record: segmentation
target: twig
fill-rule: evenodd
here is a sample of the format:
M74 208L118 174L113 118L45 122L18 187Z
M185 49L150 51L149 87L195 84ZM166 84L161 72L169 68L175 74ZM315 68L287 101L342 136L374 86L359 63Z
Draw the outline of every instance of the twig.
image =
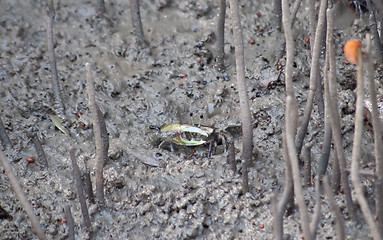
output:
M325 113L324 132L324 138L321 151L321 155L319 161L319 168L318 170L319 174L319 178L325 174L326 174L327 169L330 156L331 149L332 133L330 120L326 112L329 111L325 109Z
M34 144L34 145L38 158L42 164L47 170L48 168L48 164L46 156L41 143L37 135L38 134L30 133L29 136L32 140Z
M321 216L321 190L320 179L318 176L315 181L315 203L314 212L310 226L312 239L316 239L316 233L318 226L319 221Z
M329 107L331 103L330 98L328 79L329 61L328 51L326 51L325 64L323 71L324 85L324 102L325 108L324 113L325 111L324 128L324 138L321 151L321 155L319 161L319 171L318 169L319 174L319 178L320 180L325 173L326 173L328 165L330 155L331 147L332 135L331 124L329 116Z
M0 139L4 147L10 149L12 148L12 144L6 131L1 118L0 116Z
M315 0L308 0L307 2L309 10L309 23L310 41L310 47L311 57L313 57L313 44L315 40L315 34L317 23L317 15L315 9Z
M225 68L224 63L224 32L226 9L226 0L219 0L218 23L217 21L217 65L219 70L223 70Z
M327 4L327 0L321 0L320 6L318 23L315 36L312 58L310 73L310 86L306 104L303 117L296 138L296 146L298 154L300 154L304 139L306 135L307 129L311 115L313 105L314 95L315 95L318 83L318 74L320 65L319 60L321 53L322 37L325 24L325 17Z
M132 21L133 26L136 37L140 45L144 46L145 44L144 34L141 20L140 13L139 4L139 0L129 0L130 4L130 6Z
M63 101L62 101L60 89L58 77L55 54L54 49L53 26L53 21L55 16L55 12L53 2L53 0L47 0L48 4L48 13L47 11L48 19L47 35L48 43L48 50L50 61L51 68L51 72L53 88L57 103L58 103L60 110L64 113L65 111Z
M289 159L286 140L286 132L284 132L283 135L283 144L285 163L286 164L285 177L284 181L285 183L284 190L282 194L281 198L278 203L278 205L274 204L272 205L276 205L276 210L273 214L273 232L275 239L280 240L284 239L283 238L283 216L288 205L288 203L293 201L293 183L292 176L291 163Z
M296 124L298 116L297 115L297 105L295 100L288 96L286 98L286 137L289 156L291 163L293 179L294 187L294 194L297 201L300 215L300 218L305 238L305 240L311 240L311 230L310 230L308 214L306 205L300 176L298 159L296 150L294 142L294 135L295 129L292 127ZM282 0L282 7L283 5L286 0Z
M273 232L274 238L278 240L282 240L283 238L283 213L279 212L277 200L276 198L277 198L275 194L272 194L271 198L273 222Z
M286 208L289 202L293 201L293 197L294 189L292 173L292 166L287 144L287 128L283 135L284 156L286 165L285 180L285 186L283 194L281 199L278 204L278 215L275 217L274 222L275 230L276 228L275 235L276 239L281 240L283 239L283 216ZM292 85L292 71L294 52L294 40L291 31L285 31L286 47L286 57L287 55L285 74L285 85L287 96L290 96L290 99L295 99L294 89ZM282 0L282 11L283 9L282 19L284 29L288 29L290 25L290 15L288 3L286 0ZM296 125L290 125L291 129L296 129ZM296 122L292 122L289 124L296 124ZM286 113L289 111L286 107ZM286 119L286 127L288 123Z
M337 239L343 240L346 239L345 234L345 226L344 219L337 205L330 186L329 181L327 176L324 176L323 178L323 182L324 190L327 196L330 208L333 213L334 211L336 222Z
M339 192L340 188L341 176L339 162L336 151L336 149L335 148L334 160L332 166L332 179L331 179L333 191L335 192Z
M41 240L45 240L46 238L45 234L42 229L41 227L38 219L34 213L33 208L27 199L27 198L22 189L19 182L16 177L13 170L6 157L4 152L0 150L0 161L4 169L6 174L8 177L13 189L23 208L27 214L29 219L30 219L32 226L32 230L37 237Z
M65 215L67 220L68 230L68 236L69 240L75 240L75 236L74 227L75 226L73 217L71 211L71 209L69 205L66 205L65 208Z
M291 24L290 28L292 29L296 18L297 13L300 7L302 0L296 0L295 2L291 16Z
M286 105L285 122L287 150L291 165L294 187L294 194L298 204L301 222L305 238L307 240L311 240L311 233L309 224L307 208L305 202L302 186L300 180L299 166L295 144L295 137L298 119L298 109L293 87L292 84L292 72L294 52L294 40L291 32L289 28L291 24L289 5L287 0L282 0L282 19L286 40L286 54L287 58L286 63L285 77L286 91Z
M374 47L375 49L375 53L378 64L381 64L383 60L383 52L382 45L380 41L379 35L377 27L377 22L375 16L374 10L374 6L371 0L367 0L367 4L369 12L370 13L369 18L370 26L373 38Z
M90 175L90 171L85 162L84 180L84 189L86 196L87 194L88 200L89 202L93 204L95 203L93 189L92 190L92 185Z
M87 85L89 100L89 106L92 114L94 135L95 135L96 155L96 169L95 173L96 183L96 195L98 202L99 206L103 206L105 201L104 196L104 188L103 169L104 163L107 157L109 145L107 132L105 122L101 112L96 103L95 96L94 82L92 73L90 63L86 63L87 77Z
M273 4L274 24L279 32L282 30L282 11L281 0L273 0Z
M314 97L315 103L317 106L320 119L325 119L324 103L324 94L323 79L321 76L320 71L318 71L317 82L318 80L318 86Z
M366 36L367 44L367 48L368 56L367 67L369 87L371 106L372 104L372 122L374 134L375 162L376 161L376 175L377 177L375 182L376 198L375 207L376 205L376 213L378 228L380 231L381 236L383 236L383 151L382 144L383 146L382 135L382 123L380 119L378 110L377 105L377 98L375 82L374 77L374 70L371 51L371 45L370 36L368 35Z
M92 230L91 229L91 225L88 208L86 202L86 200L84 194L83 183L82 183L80 170L77 164L74 151L72 148L70 151L70 158L72 163L73 173L73 174L76 184L79 200L84 221L84 224L88 231Z
M288 5L288 3L282 0L282 20L286 42L286 59L285 80L285 84L286 92L287 96L291 96L290 97L295 99L294 89L292 83L292 68L294 59L294 41L291 30L289 28L291 25L290 11Z
M294 89L292 83L292 70L294 58L294 41L292 33L289 29L291 22L289 6L287 0L282 0L282 21L284 29L285 36L286 42L286 61L285 78L285 82L286 94L289 98L292 103L291 106L295 106L294 99L296 103ZM290 135L293 134L293 138L295 137L296 125L291 125L289 126L292 131ZM290 121L289 124L296 124L296 121ZM290 136L286 129L286 137ZM286 116L289 114L288 109L286 109ZM298 110L296 109L289 109L292 110ZM287 143L288 141L290 139L287 139ZM286 100L287 102L287 97ZM287 126L287 121L286 124ZM290 157L290 152L289 155Z
M338 104L336 78L336 73L335 50L333 36L333 17L331 9L327 9L327 36L326 45L328 50L330 67L329 76L328 80L331 103L333 103L329 105L329 112L333 134L334 139L334 143L337 156L339 163L339 167L341 175L341 181L345 196L346 200L347 208L350 216L352 220L356 220L356 217L351 196L351 190L348 181L348 177L346 171L346 161L343 150L342 139L341 127L339 114L338 109Z
M379 231L374 221L374 218L369 208L369 206L363 192L363 188L359 178L359 163L361 156L361 148L363 129L363 120L364 122L363 113L364 110L363 105L364 98L363 79L363 68L362 53L360 48L358 48L358 59L357 82L357 98L356 102L355 125L352 156L351 171L351 179L355 190L356 196L360 206L365 219L370 229L372 235L374 240L382 239Z
M303 185L310 186L311 184L311 149L313 145L314 144L310 143L304 146L302 151L301 158L304 163L304 174Z
M237 0L230 0L230 5L234 38L235 51L236 59L236 68L238 89L239 93L240 105L240 114L242 122L243 145L242 154L243 161L242 162L243 192L249 192L248 179L248 162L252 160L253 144L253 133L250 109L248 101L247 86L246 87L245 71L244 52L242 31L239 12Z

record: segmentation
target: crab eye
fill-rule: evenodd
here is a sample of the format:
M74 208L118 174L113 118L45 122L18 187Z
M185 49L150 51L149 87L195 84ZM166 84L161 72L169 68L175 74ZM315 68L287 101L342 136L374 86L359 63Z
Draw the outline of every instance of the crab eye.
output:
M150 125L149 128L149 129L153 129L159 131L160 131L160 127L154 125Z

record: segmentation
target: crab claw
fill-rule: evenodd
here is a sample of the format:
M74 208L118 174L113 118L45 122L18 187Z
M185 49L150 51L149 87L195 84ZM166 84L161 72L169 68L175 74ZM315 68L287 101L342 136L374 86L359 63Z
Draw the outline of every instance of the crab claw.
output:
M184 138L179 135L175 136L177 137L172 138L172 140L175 144L179 145L188 146L197 146L205 144L207 142L204 140L199 140L191 139L193 140L188 140Z
M173 132L184 133L184 132L188 133L192 133L199 134L203 136L208 137L214 130L213 128L205 127L197 127L192 125L186 124L169 124L167 125L166 125L160 129L160 133L168 133Z

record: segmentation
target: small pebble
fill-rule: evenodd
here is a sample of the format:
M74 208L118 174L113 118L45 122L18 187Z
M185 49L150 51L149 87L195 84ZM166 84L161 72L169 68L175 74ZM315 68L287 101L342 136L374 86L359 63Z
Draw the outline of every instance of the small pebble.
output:
M198 178L200 178L204 176L205 175L203 171L199 171L194 175Z
M211 117L213 114L215 109L214 108L214 103L208 103L207 105L207 109L208 117Z
M34 158L32 157L28 157L27 160L29 163L34 163Z

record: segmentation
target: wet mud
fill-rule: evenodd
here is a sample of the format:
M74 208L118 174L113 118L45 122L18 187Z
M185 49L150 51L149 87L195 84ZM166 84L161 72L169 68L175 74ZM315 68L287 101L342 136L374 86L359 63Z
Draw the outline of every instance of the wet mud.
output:
M218 9L216 1L174 1L164 6L164 1L141 1L141 14L147 47L140 47L133 34L128 1L106 1L108 18L97 15L96 1L75 1L55 2L56 15L54 25L55 50L62 96L66 109L64 115L57 112L58 105L53 94L46 36L47 21L45 1L22 1L9 0L0 2L0 102L1 116L14 148L8 152L9 159L49 239L65 239L69 233L64 220L64 207L69 203L75 222L76 239L90 239L89 235L82 223L82 216L73 177L69 151L74 148L81 171L88 165L94 180L95 148L87 97L85 63L90 62L93 66L97 103L105 116L110 145L109 156L104 169L106 210L99 212L95 204L89 204L94 239L272 239L271 195L282 193L284 182L284 165L282 143L285 104L284 73L285 55L278 57L283 49L284 35L276 30L272 20L272 1L240 1L240 6L244 39L247 86L253 120L254 143L256 150L249 171L250 193L241 194L241 124L239 114L239 99L236 85L234 49L229 15L226 20L225 35L226 71L219 71L215 66L216 22ZM354 114L356 67L344 63L341 46L350 38L364 39L366 19L354 14L351 20L337 30L336 41L341 114L346 156L351 156ZM168 143L161 145L162 137L151 125L160 126L171 123L191 124L198 123L215 128L216 132L233 136L238 171L234 172L228 162L228 153L223 142L217 145L215 153L209 156L209 145L193 147L177 146L171 151ZM301 113L306 102L310 69L310 53L307 6L303 2L294 26L295 46L294 85ZM5 174L0 174L0 206L12 217L0 219L0 234L2 239L35 239L28 218L18 202ZM323 112L315 105L306 141L314 143L312 148L313 172L316 172L323 132ZM318 239L331 239L335 234L335 219L323 198L322 216L318 230ZM284 220L285 233L292 239L298 239L301 233L298 209ZM364 133L362 168L374 168L371 130ZM356 225L347 220L346 231L354 239L366 239L370 234L365 224ZM47 169L37 156L30 134L36 134L42 143L48 163ZM314 186L308 186L305 191L310 214L314 204ZM70 134L66 135L52 123L50 115L57 115ZM342 211L346 211L343 195L337 195L337 200ZM372 183L364 179L368 192L373 192ZM34 163L28 163L27 157L35 157Z

